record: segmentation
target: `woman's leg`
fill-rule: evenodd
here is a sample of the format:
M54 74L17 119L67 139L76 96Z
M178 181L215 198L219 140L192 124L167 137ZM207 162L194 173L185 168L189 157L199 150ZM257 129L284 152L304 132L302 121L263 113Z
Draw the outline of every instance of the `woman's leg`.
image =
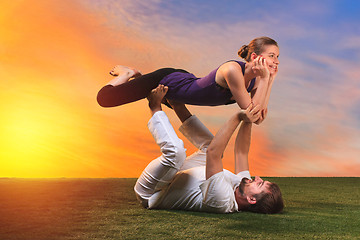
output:
M130 81L126 81L118 86L108 85L104 86L98 93L97 100L100 106L105 107L113 107L140 100L148 96L152 89L156 88L161 80L166 76L171 73L179 71L179 70L171 68L163 68L148 74L143 75L139 76L134 79Z
M137 197L144 207L148 208L148 201L153 194L169 184L170 184L175 175L181 167L186 157L186 155L182 140L177 136L165 113L161 109L161 101L166 93L163 86L154 89L149 97L149 107L153 114L152 118L149 120L148 125L149 129L160 148L162 153L161 156L149 163L140 176L137 181L134 188ZM154 91L155 93L155 104L154 102Z

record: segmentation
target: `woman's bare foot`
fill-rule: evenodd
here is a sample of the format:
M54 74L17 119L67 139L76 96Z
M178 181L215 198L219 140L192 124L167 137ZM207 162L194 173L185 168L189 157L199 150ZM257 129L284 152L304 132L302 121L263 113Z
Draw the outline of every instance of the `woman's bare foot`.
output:
M142 75L142 74L139 70L132 68L131 67L132 71L134 71L133 79L134 78L136 78Z
M117 65L109 72L111 75L116 76L115 78L111 80L108 84L110 85L117 86L127 82L132 78L137 78L135 77L141 76L141 74L138 70L131 68L125 66Z
M162 109L161 105L162 101L168 90L168 87L163 85L158 85L158 87L152 90L150 94L149 94L147 98L149 102L149 107L152 114L152 115L158 111L161 111Z
M142 75L139 71L133 68L128 67L126 66L118 65L114 67L109 73L114 76L118 76L125 75L129 77L129 79L133 77L135 78Z

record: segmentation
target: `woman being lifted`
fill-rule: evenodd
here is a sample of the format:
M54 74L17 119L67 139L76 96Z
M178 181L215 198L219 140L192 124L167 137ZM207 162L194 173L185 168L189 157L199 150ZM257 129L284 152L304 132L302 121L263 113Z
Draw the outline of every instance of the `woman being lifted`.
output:
M254 106L259 105L261 113L260 117L256 123L259 124L265 119L272 85L278 71L279 59L279 48L276 41L268 37L261 37L253 39L248 45L243 45L237 54L247 62L232 60L224 63L204 77L200 78L182 69L167 68L163 68L147 74L142 75L138 70L123 66L115 66L110 73L110 74L116 77L100 90L97 96L98 103L103 107L113 107L136 101L145 98L150 94L151 90L155 88L160 84L168 86L168 91L165 98L192 105L213 106L230 104L236 102L240 108L245 109L251 104Z

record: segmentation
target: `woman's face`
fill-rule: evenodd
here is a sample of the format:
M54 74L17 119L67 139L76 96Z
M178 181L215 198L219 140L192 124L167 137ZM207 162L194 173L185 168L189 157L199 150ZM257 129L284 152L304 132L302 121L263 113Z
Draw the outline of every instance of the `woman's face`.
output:
M275 74L278 72L279 58L279 48L275 45L268 45L264 46L265 50L261 53L261 56L265 58L269 67L270 74Z

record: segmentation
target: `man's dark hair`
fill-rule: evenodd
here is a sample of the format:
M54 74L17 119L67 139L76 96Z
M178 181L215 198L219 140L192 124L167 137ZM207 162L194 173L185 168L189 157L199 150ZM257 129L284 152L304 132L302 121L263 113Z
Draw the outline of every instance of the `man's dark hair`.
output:
M264 191L259 194L253 196L257 199L255 204L250 204L246 210L247 211L259 213L269 214L273 214L282 212L284 205L282 195L280 189L278 185L274 183L269 183L268 186L267 190Z

